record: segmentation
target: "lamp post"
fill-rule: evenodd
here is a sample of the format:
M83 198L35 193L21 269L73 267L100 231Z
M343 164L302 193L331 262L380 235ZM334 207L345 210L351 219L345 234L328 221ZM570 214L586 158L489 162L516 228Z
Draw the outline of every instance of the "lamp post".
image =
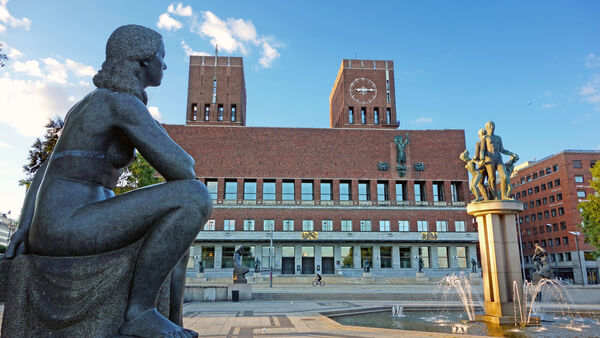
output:
M576 245L578 260L580 268L581 275L582 281L582 285L585 285L585 280L581 258L580 251L578 243L578 238L581 234L580 232L576 231L569 231L569 233L575 236Z

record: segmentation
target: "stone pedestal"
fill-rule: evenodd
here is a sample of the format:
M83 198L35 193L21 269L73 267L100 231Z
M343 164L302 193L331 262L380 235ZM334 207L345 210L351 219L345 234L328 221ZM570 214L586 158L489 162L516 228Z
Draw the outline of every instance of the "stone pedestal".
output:
M416 275L416 281L421 281L423 282L428 281L428 278L425 273L421 272L417 272Z
M522 283L520 253L515 215L523 209L523 202L509 200L511 201L490 201L471 203L467 206L467 212L477 218L482 270L482 280L484 291L484 305L485 315L477 316L478 320L497 324L514 323L515 317L515 305L513 301L513 283L516 283L520 290Z
M252 300L252 285L247 283L236 283L232 284L228 284L227 293L227 300L230 301L232 300L232 291L239 291L239 300L242 301L248 301Z

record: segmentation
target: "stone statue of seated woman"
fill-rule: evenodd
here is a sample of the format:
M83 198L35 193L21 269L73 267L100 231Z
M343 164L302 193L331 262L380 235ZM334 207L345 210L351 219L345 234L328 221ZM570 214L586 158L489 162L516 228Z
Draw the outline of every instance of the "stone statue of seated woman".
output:
M242 259L244 252L243 246L239 246L235 252L234 255L234 262L233 279L234 283L247 283L245 276L247 272L248 274L249 268L242 264Z
M27 192L20 218L20 224L7 250L7 258L12 259L8 281L2 331L3 336L112 336L117 334L142 337L196 337L196 332L182 328L182 304L189 247L212 212L212 200L203 183L197 181L192 157L174 142L147 109L146 86L160 86L166 65L164 61L165 48L160 34L144 26L126 25L114 30L106 45L106 59L93 81L97 88L74 105L66 116L62 133L51 156L37 172ZM135 149L165 178L166 182L116 196L113 191L122 170L134 160ZM168 300L169 306L160 313L157 309L157 298Z

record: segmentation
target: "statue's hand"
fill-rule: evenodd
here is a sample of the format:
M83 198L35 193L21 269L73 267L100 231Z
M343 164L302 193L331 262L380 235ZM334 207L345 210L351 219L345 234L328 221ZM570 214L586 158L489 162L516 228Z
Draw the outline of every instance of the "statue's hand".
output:
M25 230L20 227L11 237L10 243L6 251L6 258L11 259L18 255L23 254L27 251L26 244L26 240L28 236L28 230Z

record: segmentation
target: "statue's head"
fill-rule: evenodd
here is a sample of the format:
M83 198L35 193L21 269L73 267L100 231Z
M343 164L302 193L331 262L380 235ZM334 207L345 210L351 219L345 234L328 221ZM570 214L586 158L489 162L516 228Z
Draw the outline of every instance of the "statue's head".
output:
M488 121L485 126L485 129L488 135L493 135L495 128L495 123L492 121Z
M486 135L487 135L487 131L484 129L480 129L478 132L478 137L481 138Z
M460 154L459 158L463 161L468 162L470 159L469 152L470 151L466 150L464 152Z
M118 28L111 34L106 45L106 59L102 65L102 69L94 76L93 81L98 88L105 88L113 91L130 93L136 96L146 103L147 99L144 88L148 86L159 86L162 79L162 71L167 68L163 60L164 56L164 46L161 35L152 29L138 25L126 25Z

